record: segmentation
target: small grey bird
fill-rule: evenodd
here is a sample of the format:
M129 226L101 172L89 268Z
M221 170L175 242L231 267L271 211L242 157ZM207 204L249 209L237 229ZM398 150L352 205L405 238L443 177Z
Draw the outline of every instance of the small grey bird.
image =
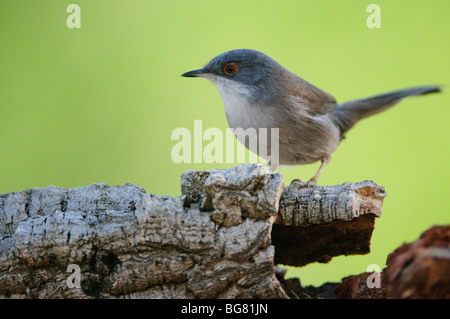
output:
M279 164L286 165L308 164L318 161L323 162L316 174L306 184L299 179L293 181L299 186L314 186L323 170L330 160L332 154L346 133L359 120L387 109L407 97L427 94L440 91L440 86L426 86L401 90L348 102L338 104L333 96L311 84L285 68L268 56L258 51L246 49L230 50L217 56L201 69L181 74L185 77L202 77L213 83L218 90L224 102L226 117L231 128L241 128L245 130L249 128L278 128L279 140ZM264 158L257 149L250 149L248 140L236 137L248 148ZM271 170L276 171L278 163L270 163Z

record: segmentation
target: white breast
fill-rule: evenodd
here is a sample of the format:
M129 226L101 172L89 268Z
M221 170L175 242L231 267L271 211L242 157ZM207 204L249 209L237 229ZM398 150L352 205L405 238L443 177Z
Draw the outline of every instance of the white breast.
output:
M220 94L224 103L226 116L230 127L235 128L241 128L246 129L250 127L258 128L260 125L258 119L261 115L260 112L260 108L249 103L251 92L248 86L220 77L212 77L208 78L216 87Z

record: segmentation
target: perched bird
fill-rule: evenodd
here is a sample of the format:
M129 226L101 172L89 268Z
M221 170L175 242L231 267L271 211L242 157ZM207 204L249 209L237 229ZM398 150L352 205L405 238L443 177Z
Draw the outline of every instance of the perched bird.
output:
M251 128L278 128L279 163L270 163L270 167L273 172L278 168L278 164L287 165L308 164L318 161L322 163L315 176L305 183L298 179L293 181L299 186L314 186L323 170L330 160L333 153L346 132L359 120L387 109L407 97L427 94L440 91L440 86L427 86L405 89L338 104L333 96L299 77L282 66L270 57L258 51L246 49L230 50L217 56L202 68L181 74L185 77L203 77L215 85L223 100L227 119L231 128L241 128L245 130ZM235 135L248 148L264 158L264 154L257 148L251 148L247 138ZM266 144L270 147L270 138Z

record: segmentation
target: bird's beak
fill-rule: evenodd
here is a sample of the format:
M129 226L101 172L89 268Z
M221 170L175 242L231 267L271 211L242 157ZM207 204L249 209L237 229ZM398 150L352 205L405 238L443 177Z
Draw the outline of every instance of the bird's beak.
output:
M204 75L206 73L204 69L197 69L199 70L195 70L184 73L180 76L187 77L200 77Z

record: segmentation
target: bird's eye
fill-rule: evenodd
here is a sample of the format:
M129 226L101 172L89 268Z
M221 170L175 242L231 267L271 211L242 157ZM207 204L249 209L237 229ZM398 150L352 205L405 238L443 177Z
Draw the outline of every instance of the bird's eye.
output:
M234 63L227 63L224 68L225 75L226 74L230 76L235 74L238 70L238 68L236 64Z

